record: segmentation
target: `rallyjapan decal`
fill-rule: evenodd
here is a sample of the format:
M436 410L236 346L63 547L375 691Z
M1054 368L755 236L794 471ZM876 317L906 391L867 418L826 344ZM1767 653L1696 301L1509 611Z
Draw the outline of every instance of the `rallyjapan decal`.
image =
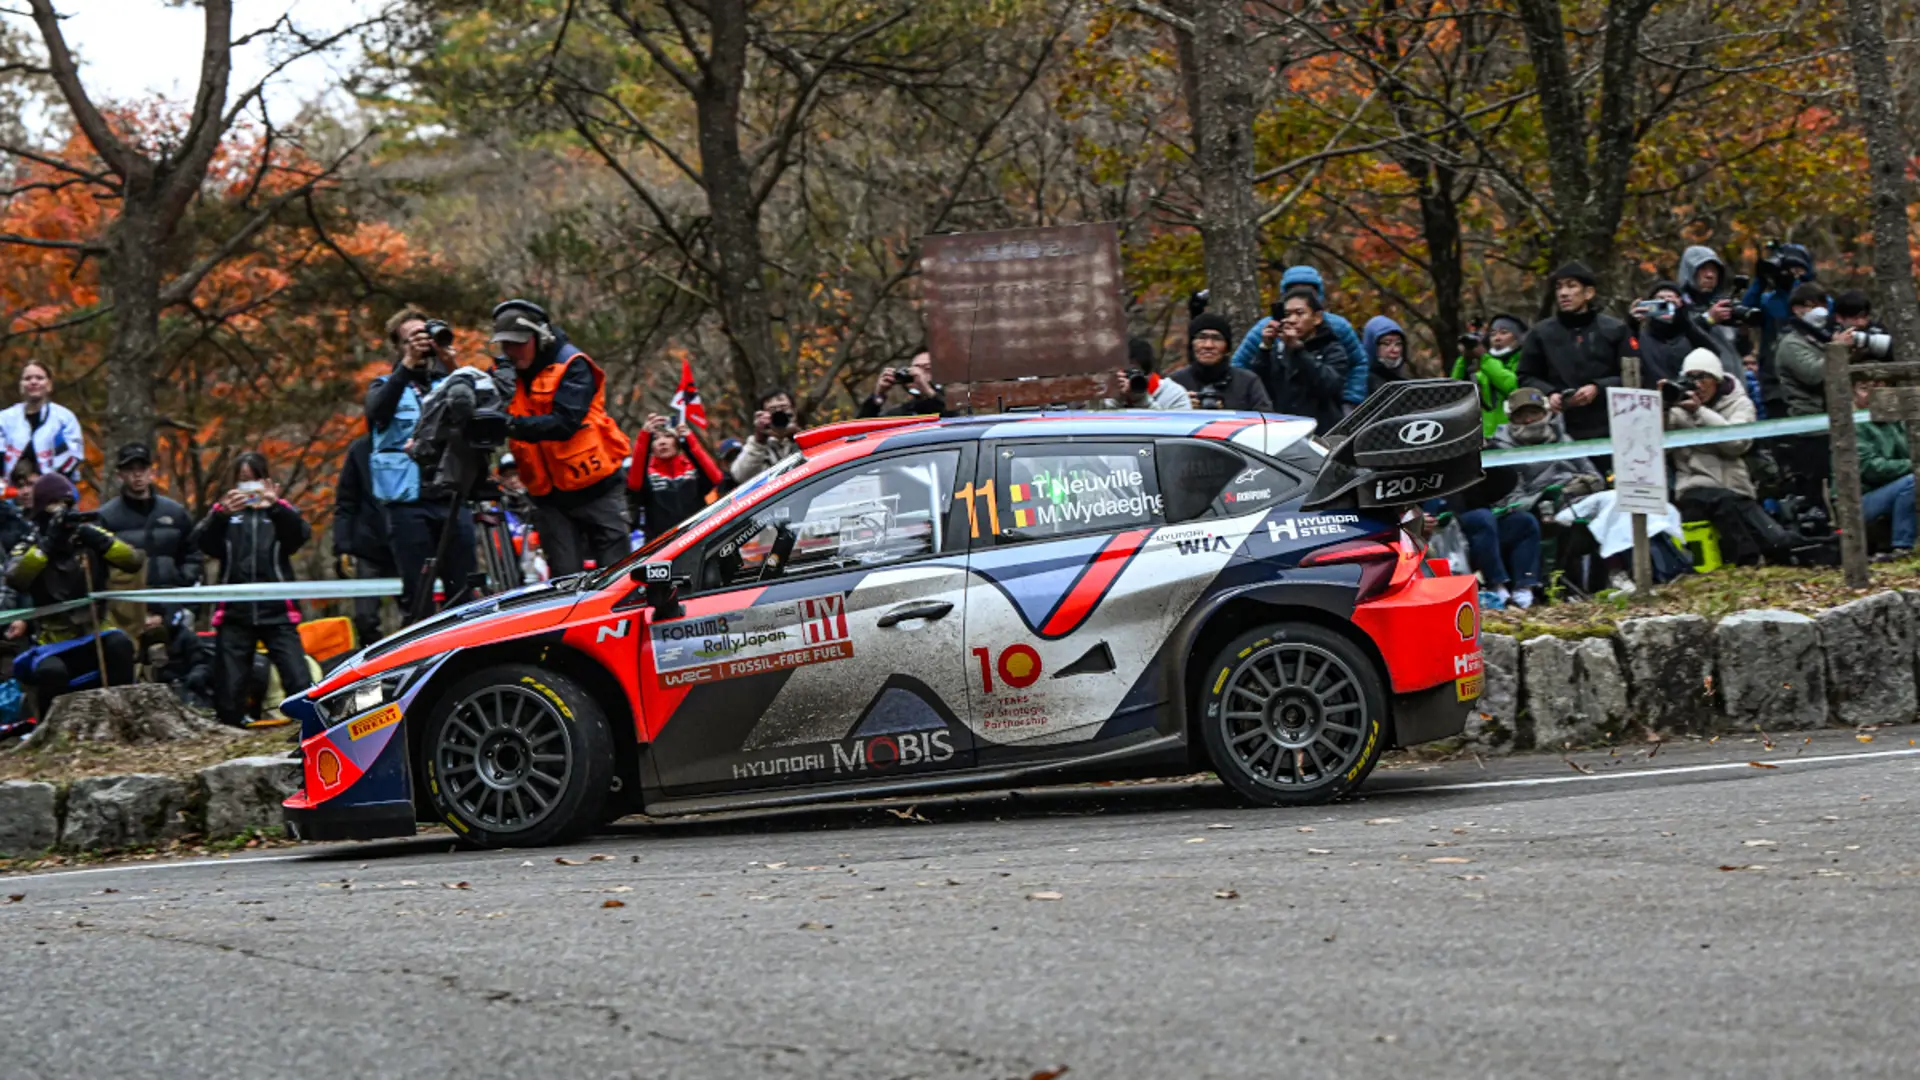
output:
M860 737L805 750L788 748L777 756L737 763L732 766L733 778L738 779L768 778L793 775L824 774L834 776L850 776L893 769L942 764L951 760L955 752L950 732L943 728L928 731Z
M848 630L845 594L835 594L656 624L651 630L655 672L662 688L674 688L851 658L854 653Z

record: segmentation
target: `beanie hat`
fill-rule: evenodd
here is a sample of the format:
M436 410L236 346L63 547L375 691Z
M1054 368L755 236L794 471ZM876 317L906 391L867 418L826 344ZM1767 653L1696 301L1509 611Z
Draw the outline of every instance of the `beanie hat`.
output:
M1128 361L1131 366L1147 371L1153 371L1157 366L1157 359L1153 346L1143 338L1133 337L1128 340Z
M1672 280L1656 280L1647 287L1645 297L1650 299L1663 290L1669 290L1677 294L1684 292L1678 284Z
M1550 282L1555 283L1564 280L1570 279L1591 287L1597 287L1598 281L1592 271L1576 260L1564 264L1551 275Z
M1505 328L1519 337L1524 337L1528 331L1526 323L1517 317L1507 314L1494 315L1488 326L1489 332Z
M1188 323L1188 338L1190 342L1197 334L1206 331L1217 331L1232 344L1233 336L1230 323L1223 315L1212 312L1203 312Z
M34 483L31 489L31 508L37 511L45 509L56 502L65 502L71 505L77 502L77 493L71 482L64 476L58 473L51 473L39 477Z
M1281 281L1282 294L1296 287L1311 287L1324 298L1325 290L1323 276L1312 266L1303 264L1289 267L1284 271Z

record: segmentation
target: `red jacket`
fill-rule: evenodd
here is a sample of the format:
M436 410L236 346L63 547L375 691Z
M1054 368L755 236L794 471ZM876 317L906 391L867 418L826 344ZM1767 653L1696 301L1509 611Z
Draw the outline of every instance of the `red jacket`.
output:
M651 455L652 438L643 435L644 450L628 473L629 500L637 526L643 529L649 541L666 533L700 510L723 476L721 468L710 456L697 438L684 441L684 452L669 459L656 458Z

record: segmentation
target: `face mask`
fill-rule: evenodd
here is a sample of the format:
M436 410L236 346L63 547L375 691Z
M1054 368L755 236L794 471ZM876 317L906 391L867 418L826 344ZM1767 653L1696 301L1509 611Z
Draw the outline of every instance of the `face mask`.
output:
M1529 423L1512 425L1514 441L1522 445L1540 445L1551 441L1554 435L1550 418Z

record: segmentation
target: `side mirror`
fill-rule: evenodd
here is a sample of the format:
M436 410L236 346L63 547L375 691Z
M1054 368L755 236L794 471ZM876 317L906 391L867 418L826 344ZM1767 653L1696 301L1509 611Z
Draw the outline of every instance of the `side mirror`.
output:
M668 563L645 563L635 569L632 576L644 586L647 603L653 610L657 618L677 618L685 612L677 597L677 588L672 576L672 566Z

